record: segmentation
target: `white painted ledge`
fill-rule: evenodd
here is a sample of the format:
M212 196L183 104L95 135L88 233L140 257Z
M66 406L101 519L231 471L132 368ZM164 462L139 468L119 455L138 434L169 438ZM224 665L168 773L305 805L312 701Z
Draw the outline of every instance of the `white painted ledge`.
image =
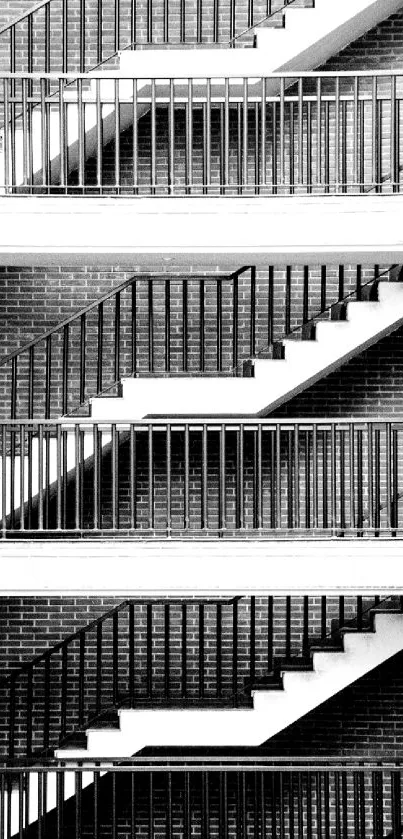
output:
M228 541L212 540L179 541L154 539L142 542L127 540L19 540L0 543L0 565L2 573L2 596L45 593L54 594L73 593L114 594L124 596L194 595L205 596L221 594L227 596L246 593L299 594L316 591L329 594L396 593L403 594L403 539L335 539L325 540Z
M0 197L0 260L7 265L102 264L138 265L147 270L174 270L180 268L220 266L224 270L233 270L244 264L267 264L268 260L284 264L292 260L311 262L368 261L387 262L401 261L403 254L403 195L363 196L209 197L145 198Z

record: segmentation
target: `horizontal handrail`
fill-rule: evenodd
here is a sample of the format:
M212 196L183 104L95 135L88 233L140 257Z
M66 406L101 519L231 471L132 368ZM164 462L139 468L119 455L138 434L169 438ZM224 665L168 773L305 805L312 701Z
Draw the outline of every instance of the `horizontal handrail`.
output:
M355 427L380 426L394 426L399 427L403 425L403 416L358 417L354 416L340 417L269 417L265 418L242 414L242 416L177 416L173 415L129 420L121 420L104 418L96 420L90 417L70 417L45 420L39 419L33 419L0 420L0 427L22 427L26 429L60 427L66 430L79 426L90 428L97 426L104 429L114 426L119 429L126 430L131 426L147 429L151 426L165 430L167 425L183 428L189 426L200 428L205 425L218 429L224 425L236 429L241 425L249 428L263 426L273 430L278 426L284 429L291 429L297 426L311 429L316 426L325 429L335 426L347 429L352 423Z
M25 79L35 81L46 80L53 81L64 80L68 81L81 80L89 81L98 79L106 82L110 80L133 80L168 79L172 77L169 73L152 75L143 73L130 73L117 70L108 70L107 74L103 71L90 71L86 73L69 72L65 73L61 72L54 73L50 72L12 72L0 70L0 80L21 80ZM263 78L270 79L285 79L289 80L325 78L329 79L342 78L386 78L403 77L403 69L391 69L385 70L341 70L277 71L266 74ZM251 78L259 80L263 77L254 70L231 77L222 72L207 73L200 69L191 74L175 74L175 80L202 79L236 79Z
M125 758L120 757L78 758L49 759L41 757L40 762L37 757L31 764L27 761L0 761L0 775L4 774L17 775L22 772L30 774L47 773L62 774L72 772L80 774L90 771L96 772L111 771L118 773L140 773L151 770L155 772L181 772L185 770L193 772L235 771L244 772L279 772L283 773L328 772L349 772L370 773L394 770L403 771L401 760L383 757L375 758L357 758L328 756L321 758L308 756L300 758L262 756L258 754L231 756L224 754L217 756L206 753L206 755L178 757L174 754L163 757L154 756Z

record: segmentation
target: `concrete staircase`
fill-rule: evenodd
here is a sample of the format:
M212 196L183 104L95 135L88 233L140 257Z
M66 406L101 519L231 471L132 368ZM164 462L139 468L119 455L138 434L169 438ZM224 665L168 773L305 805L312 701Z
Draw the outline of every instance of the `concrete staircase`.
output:
M399 611L372 612L371 628L364 631L342 629L340 633L340 645L311 647L311 661L281 666L279 682L264 682L252 686L252 708L230 709L203 708L185 709L143 708L131 709L121 708L118 712L118 727L101 726L86 731L86 748L68 747L56 751L56 756L61 759L131 756L146 747L207 747L258 746L403 649L403 616Z
M328 320L321 320L309 331L308 340L299 341L289 338L283 339L281 357L267 359L257 358L252 360L252 377L216 378L198 378L184 377L123 379L121 383L121 397L110 398L100 397L91 399L91 417L97 420L129 420L158 415L200 416L209 415L265 415L339 367L399 327L403 322L403 283L380 281L364 291L367 298L359 302L353 301L333 306Z

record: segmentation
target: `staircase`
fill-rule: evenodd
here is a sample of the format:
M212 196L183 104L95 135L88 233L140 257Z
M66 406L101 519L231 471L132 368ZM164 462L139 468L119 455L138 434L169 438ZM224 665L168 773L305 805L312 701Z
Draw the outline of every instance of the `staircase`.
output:
M126 601L13 674L10 685L10 708L6 717L11 727L9 743L13 750L25 730L32 732L29 721L34 714L37 723L35 737L43 730L46 755L56 734L61 744L54 755L74 768L74 761L104 759L100 776L108 769L108 758L126 758L148 747L242 747L259 745L403 649L403 616L398 598L375 599L375 606L363 611L363 598L322 598L319 608L314 598L250 598L210 601ZM25 805L29 825L38 821L38 802L49 812L78 792L74 772L66 773L62 788L51 768L47 775L45 798L40 792L40 774L32 774ZM6 808L10 837L18 831L21 798L19 789L9 786L6 795L11 797ZM216 705L211 704L212 659L217 654ZM90 769L81 775L81 790L94 783L94 773ZM147 692L135 696L137 677L146 678ZM129 694L121 694L121 686L127 683L126 652L130 657ZM177 686L177 660L181 661L182 676L188 673L181 685ZM77 690L67 677L67 665L78 678ZM197 661L201 681L194 683L193 664ZM160 669L165 688L157 688ZM108 707L108 694L112 687L113 703ZM267 648L260 646L268 630ZM96 696L97 714L90 711ZM232 664L228 675L226 660L227 654ZM250 696L251 702L243 703L241 695ZM53 705L61 700L61 714ZM232 625L234 634L228 638L228 627ZM236 693L227 692L231 681ZM70 734L64 728L69 719ZM141 665L145 655L147 670Z
M125 420L157 415L167 416L244 415L265 415L333 371L398 328L403 321L403 284L381 280L365 290L363 300L336 304L330 309L330 317L305 330L307 340L299 341L289 338L282 339L282 348L276 347L277 359L252 358L252 377L219 379L197 379L184 377L168 379L121 379L121 397L111 398L94 397L91 401L91 417L96 420L106 419Z
M56 756L60 758L91 758L111 756L130 756L147 747L203 747L258 746L271 737L403 649L403 617L401 613L375 613L373 618L371 630L367 632L341 630L342 649L313 648L310 663L280 667L280 684L254 684L252 691L253 709L224 710L202 709L159 710L119 709L119 723L117 728L89 728L86 732L87 741L86 748L66 748L57 750Z
M132 51L127 49L110 55L119 66L118 75L124 79L137 79L136 94L139 103L135 110L137 122L150 110L150 99L154 96L161 102L169 95L171 79L194 79L193 100L206 102L205 84L201 82L199 91L196 79L205 80L207 66L214 81L215 96L226 96L223 76L231 79L231 95L235 101L243 96L239 79L266 79L273 72L310 70L317 67L344 47L401 7L399 0L344 0L340 2L318 1L313 8L300 8L292 3L282 9L284 27L258 26L256 49L237 50L221 49L185 50L181 49ZM39 92L35 104L29 106L30 138L25 137L21 123L10 131L9 145L15 148L15 159L9 161L9 169L13 169L15 186L24 186L27 181L27 141L30 145L29 179L34 185L59 186L75 171L83 169L84 163L97 154L100 145L105 148L115 137L133 126L133 81L109 80L106 68L100 79L76 84L72 75L69 86L63 88L60 100L55 99L56 86L45 114L41 109ZM279 78L266 81L266 95L278 95L281 86ZM187 83L182 86L175 83L175 97L177 102L188 97ZM45 123L48 162L44 168L42 132ZM149 80L156 77L156 67L158 71L157 85L151 95ZM254 85L249 83L248 98L253 101ZM60 146L63 135L67 140L66 148L61 153ZM0 159L0 170L5 168L6 161ZM65 124L60 121L65 108ZM21 99L20 109L24 111L26 107ZM258 96L261 83L255 85Z

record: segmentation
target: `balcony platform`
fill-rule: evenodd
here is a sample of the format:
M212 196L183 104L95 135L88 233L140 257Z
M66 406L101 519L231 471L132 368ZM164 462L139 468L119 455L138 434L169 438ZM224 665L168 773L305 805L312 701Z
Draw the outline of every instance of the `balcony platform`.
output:
M139 266L149 270L187 270L191 267L232 271L244 264L267 264L269 260L278 264L301 263L377 262L382 263L401 262L403 253L403 194L366 195L223 196L160 197L20 196L0 197L0 258L3 265L75 265L90 264Z
M197 590L198 596L252 594L300 594L315 591L328 594L401 593L403 589L402 538L355 539L343 538L325 539L231 540L155 540L142 541L120 538L105 540L87 538L73 540L11 540L0 543L0 563L2 571L2 595L82 593L84 589L88 594L145 595L188 595Z

